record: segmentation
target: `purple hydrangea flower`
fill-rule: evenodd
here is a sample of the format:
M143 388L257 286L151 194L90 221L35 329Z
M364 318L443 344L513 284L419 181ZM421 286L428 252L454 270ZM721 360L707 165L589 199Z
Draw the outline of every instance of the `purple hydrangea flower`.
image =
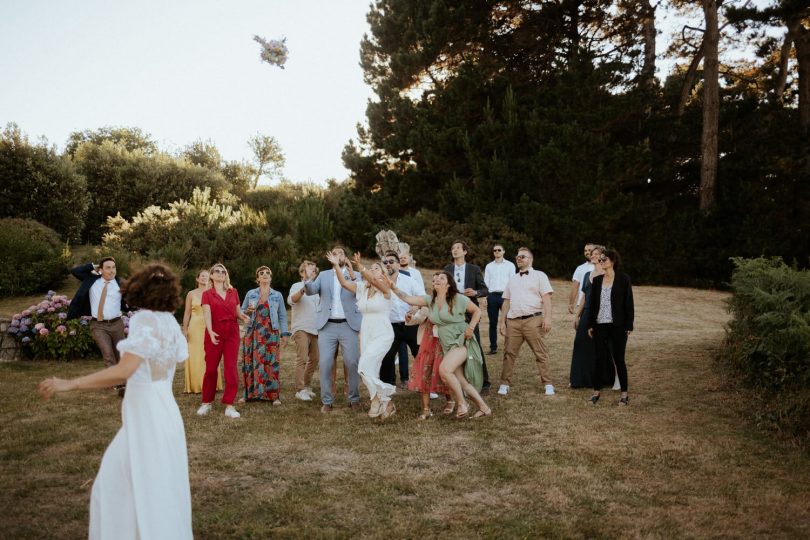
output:
M45 324L43 323L37 323L34 327L35 330L38 331L45 327Z
M22 324L28 326L30 326L32 322L32 319L28 318L26 318L22 320Z
M10 324L10 327L18 327L20 324L20 320L18 319L13 319Z
M57 316L59 319L63 320L67 318L67 313L63 312L59 312Z
M19 332L24 333L28 331L29 329L29 327L28 326L23 324L24 325L20 326Z
M56 332L62 334L66 332L67 330L67 329L64 325L60 325L56 327Z
M53 313L57 310L53 307L49 307L48 309L47 307L47 312L52 313Z
M22 316L27 317L31 315L32 313L32 312L29 307L29 309L24 310L21 314Z
M41 314L45 313L45 309L37 309L36 312L37 314Z
M28 336L24 337L23 337L21 341L23 343L29 343L31 341L30 337L26 337Z
M16 334L19 332L19 328L14 326L12 326L8 328L8 333L11 334Z
M39 334L43 336L47 336L49 333L48 329L46 328L42 328L39 330Z

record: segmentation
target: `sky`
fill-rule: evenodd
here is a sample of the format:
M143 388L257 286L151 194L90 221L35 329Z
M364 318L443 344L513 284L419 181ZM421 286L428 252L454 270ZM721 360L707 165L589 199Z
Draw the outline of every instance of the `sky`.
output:
M359 63L360 41L369 28L365 17L371 0L71 0L0 0L0 127L14 121L33 141L42 136L62 150L70 132L109 126L137 127L152 135L161 149L174 153L197 139L213 140L225 160L251 159L247 138L257 133L276 137L286 157L284 176L292 181L323 183L331 177L341 181L349 176L340 159L344 145L356 135L356 124L365 122L365 106L374 93L364 84ZM254 33L268 40L286 38L290 56L284 70L261 62Z

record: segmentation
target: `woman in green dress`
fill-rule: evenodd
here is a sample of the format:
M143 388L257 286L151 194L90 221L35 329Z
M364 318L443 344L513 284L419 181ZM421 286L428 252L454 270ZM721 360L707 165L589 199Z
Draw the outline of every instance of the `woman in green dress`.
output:
M465 296L458 293L454 280L449 273L443 271L433 274L433 295L417 296L409 296L392 284L392 291L406 303L415 306L427 306L429 310L429 318L435 326L444 354L440 370L440 376L453 393L458 404L456 418L462 419L469 415L469 406L464 397L464 393L477 405L478 410L471 418L491 417L492 411L479 394L483 376L481 351L480 347L473 343L473 331L481 316L480 309ZM465 311L472 315L469 324L465 321Z

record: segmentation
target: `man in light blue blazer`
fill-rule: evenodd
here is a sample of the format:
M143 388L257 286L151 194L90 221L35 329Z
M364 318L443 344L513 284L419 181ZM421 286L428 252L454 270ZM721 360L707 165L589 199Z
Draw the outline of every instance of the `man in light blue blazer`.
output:
M352 409L359 410L360 405L358 363L359 359L359 332L363 315L358 310L355 295L340 286L334 269L325 270L316 276L313 267L304 282L304 290L307 295L320 295L320 304L316 314L316 324L318 328L319 368L322 406L321 413L332 413L334 398L332 391L331 376L338 344L343 352L344 365L349 374L349 391L348 395L349 405ZM335 246L332 251L338 255L344 275L349 279L360 280L360 274L355 272L350 276L344 246Z

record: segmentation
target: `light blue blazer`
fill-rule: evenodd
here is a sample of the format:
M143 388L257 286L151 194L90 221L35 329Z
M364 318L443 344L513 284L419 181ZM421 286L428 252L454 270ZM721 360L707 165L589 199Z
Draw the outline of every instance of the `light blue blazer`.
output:
M325 326L330 318L334 318L331 313L332 301L335 293L333 289L335 284L335 272L333 268L320 273L315 280L304 284L306 295L320 295L320 304L316 314L316 323L319 330ZM349 291L338 285L340 297L346 320L350 328L356 332L359 332L362 320L362 314L358 311L355 295ZM361 277L359 273L355 271L355 280L359 281Z
M287 315L283 297L281 293L271 288L268 298L270 309L271 322L273 330L279 330L282 337L289 336L287 321ZM243 300L242 311L245 312L248 308L249 302L252 300L258 304L260 296L260 288L256 288L248 291ZM251 315L251 323L255 321L255 310Z

